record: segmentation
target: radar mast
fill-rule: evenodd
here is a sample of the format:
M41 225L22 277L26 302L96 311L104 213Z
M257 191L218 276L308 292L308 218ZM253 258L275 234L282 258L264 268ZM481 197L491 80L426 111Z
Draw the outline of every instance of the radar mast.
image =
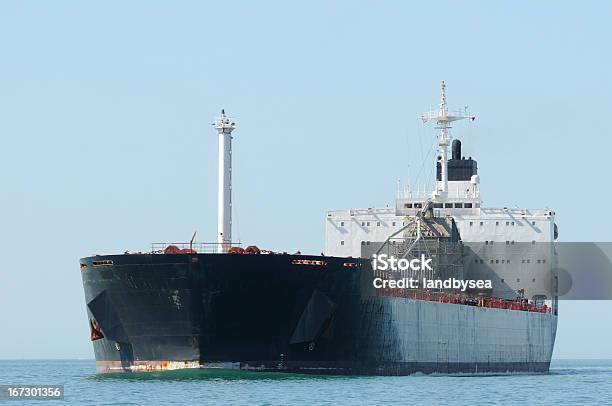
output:
M440 130L437 138L439 149L441 169L441 180L435 192L436 196L442 197L446 197L448 190L448 180L447 151L451 139L450 132L450 122L466 119L473 121L475 117L468 114L467 107L463 111L449 112L446 97L446 90L445 81L441 82L441 99L438 110L434 110L424 113L421 117L424 124L429 121L433 121L437 124L435 128Z

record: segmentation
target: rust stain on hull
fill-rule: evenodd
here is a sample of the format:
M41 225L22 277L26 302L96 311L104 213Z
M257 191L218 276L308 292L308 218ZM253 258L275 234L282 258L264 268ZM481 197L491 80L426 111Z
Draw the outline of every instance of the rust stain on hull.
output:
M168 371L182 369L191 369L200 368L201 366L199 361L170 361L165 360L161 361L135 361L131 362L127 365L121 361L96 361L96 373L110 373L133 372L151 372Z

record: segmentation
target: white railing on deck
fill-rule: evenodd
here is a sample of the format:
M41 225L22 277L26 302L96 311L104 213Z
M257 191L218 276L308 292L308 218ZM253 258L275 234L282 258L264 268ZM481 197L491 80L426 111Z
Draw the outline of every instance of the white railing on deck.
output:
M241 243L226 243L222 244L218 243L194 242L162 242L158 243L151 243L151 253L156 254L163 254L166 249L171 246L174 246L182 250L187 250L191 249L197 253L217 253L219 250L219 246L222 245L230 247L237 247L241 246Z

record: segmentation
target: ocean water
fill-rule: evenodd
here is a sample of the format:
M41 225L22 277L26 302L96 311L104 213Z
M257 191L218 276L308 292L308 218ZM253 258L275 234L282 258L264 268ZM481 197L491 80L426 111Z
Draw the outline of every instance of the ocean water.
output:
M402 377L340 377L234 372L221 373L213 371L195 370L131 374L95 375L95 361L83 360L0 360L0 384L65 384L65 401L30 401L31 404L162 405L202 404L263 405L302 405L325 404L331 405L410 404L439 405L453 404L462 405L520 404L525 405L596 404L612 405L612 360L554 360L549 374L519 375L417 375ZM10 400L4 404L19 404L24 402Z

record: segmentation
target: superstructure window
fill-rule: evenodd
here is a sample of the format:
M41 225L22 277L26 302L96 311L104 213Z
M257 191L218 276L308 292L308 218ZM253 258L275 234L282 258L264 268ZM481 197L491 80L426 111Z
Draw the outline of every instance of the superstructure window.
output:
M443 204L441 203L434 203L434 208L443 208Z
M404 208L411 208L413 207L412 203L405 203L404 206Z
M480 226L483 226L484 224L485 223L481 221L480 224Z
M509 226L510 224L510 222L506 221L506 226Z
M465 203L464 208L472 208L473 206L473 204L471 203Z
M534 221L532 221L532 226L535 226L536 224L536 222Z
M454 206L456 208L463 208L463 203L455 203Z
M343 227L344 227L344 222L342 222L344 221L340 222L340 226Z
M377 226L380 226L382 224L379 222L377 222Z
M341 240L340 243L341 246L344 246L345 245L345 241L343 240Z
M366 222L366 226L370 226L370 222Z
M473 226L473 222L471 220L469 223L470 226Z
M392 222L392 226L396 226L396 222Z
M361 225L363 227L365 227L365 222L362 222Z
M495 224L497 226L499 226L499 221L496 221Z
M414 208L422 208L422 203L414 203Z

